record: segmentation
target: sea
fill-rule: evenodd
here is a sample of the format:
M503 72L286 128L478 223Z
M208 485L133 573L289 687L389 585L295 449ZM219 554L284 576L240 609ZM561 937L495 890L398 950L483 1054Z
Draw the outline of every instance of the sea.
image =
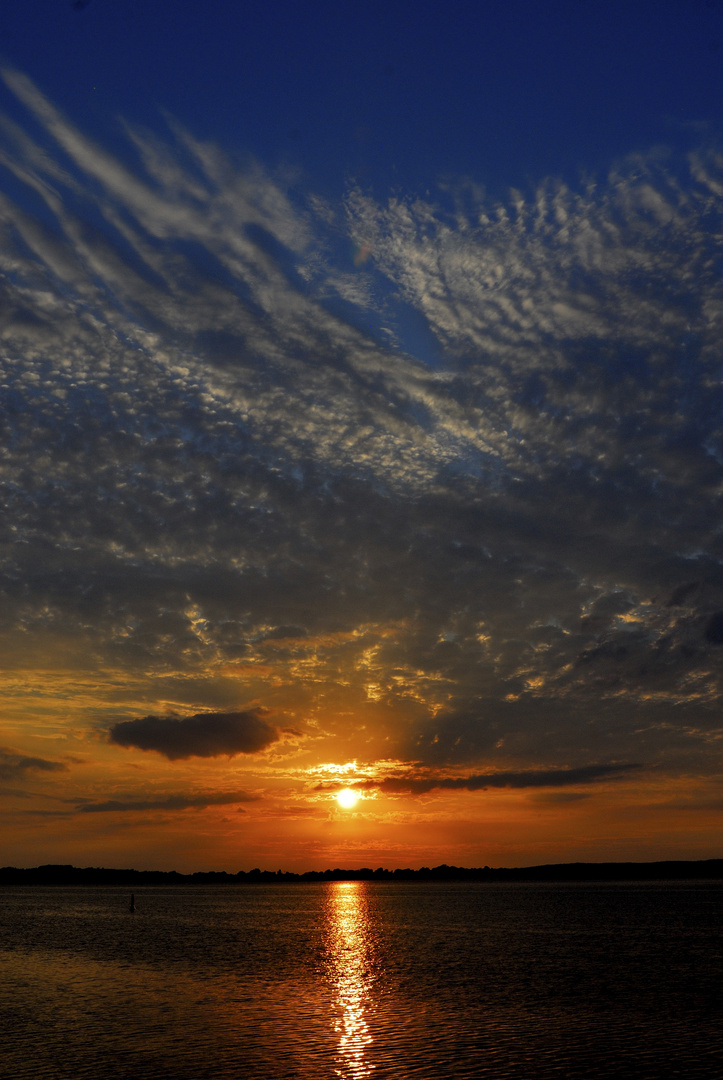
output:
M149 887L135 893L135 912L130 911L130 890L99 887L6 887L0 890L0 1076L5 1080L153 1080L251 1080L351 1078L501 1078L716 1078L723 1078L723 883L713 881L618 883L355 882Z

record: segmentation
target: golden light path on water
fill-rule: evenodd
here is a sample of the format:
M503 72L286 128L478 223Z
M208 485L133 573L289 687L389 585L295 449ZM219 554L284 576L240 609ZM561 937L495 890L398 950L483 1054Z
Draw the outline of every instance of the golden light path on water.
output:
M339 1039L337 1076L361 1078L372 1076L373 1067L368 1060L368 1051L373 1041L368 1021L372 992L374 960L374 944L370 929L367 892L364 882L335 882L329 890L326 911L327 943L331 977L335 986L338 1015L335 1026Z

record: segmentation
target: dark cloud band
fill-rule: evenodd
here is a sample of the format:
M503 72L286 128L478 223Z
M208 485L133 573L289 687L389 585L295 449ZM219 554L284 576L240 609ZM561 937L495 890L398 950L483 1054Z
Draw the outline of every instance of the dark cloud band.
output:
M202 809L213 806L231 805L254 801L258 798L243 791L226 793L210 793L195 795L182 795L178 794L154 799L117 799L100 802L79 804L76 809L81 813L114 813L119 812L183 810L191 808Z
M591 765L574 768L535 769L516 771L502 771L459 777L391 777L379 780L366 780L350 785L363 790L378 790L391 794L422 794L439 789L477 791L492 788L557 788L589 784L622 777L631 771L642 769L642 765L631 763ZM319 785L319 789L339 788L347 785L340 783L333 785Z
M69 770L66 764L37 757L23 755L6 748L0 750L0 780L5 781L16 779L24 776L28 773L36 773L63 772Z
M226 713L202 713L183 718L148 716L116 724L111 728L109 740L119 746L157 752L172 760L200 757L234 756L240 754L253 754L264 750L279 738L278 730L254 710Z

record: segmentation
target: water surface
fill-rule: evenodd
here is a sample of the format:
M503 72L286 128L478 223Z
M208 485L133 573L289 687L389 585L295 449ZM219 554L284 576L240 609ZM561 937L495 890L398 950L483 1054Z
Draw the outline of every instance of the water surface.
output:
M322 884L160 887L136 892L136 913L129 912L130 892L112 888L5 888L0 894L0 1078L115 1080L273 1078L585 1078L682 1076L719 1079L723 1071L721 882L555 884L330 882Z

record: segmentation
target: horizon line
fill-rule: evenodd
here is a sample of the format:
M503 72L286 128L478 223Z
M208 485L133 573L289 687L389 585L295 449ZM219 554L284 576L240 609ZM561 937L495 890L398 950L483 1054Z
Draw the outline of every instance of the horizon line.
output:
M527 878L539 880L614 880L617 876L632 881L637 876L650 881L653 872L665 869L676 879L686 876L681 872L695 869L708 871L705 877L723 878L723 857L691 860L671 859L648 861L623 861L548 863L516 867L492 866L464 867L443 863L433 867L423 866L417 869L406 867L388 868L384 867L334 868L301 871L254 869L233 871L221 870L204 870L188 871L103 867L78 867L68 863L48 863L30 867L0 866L0 885L13 884L6 879L13 877L55 879L66 877L79 878L114 878L129 875L142 878L160 878L183 882L206 880L229 883L246 881L264 883L285 881L366 880L396 881L413 880L523 880Z

